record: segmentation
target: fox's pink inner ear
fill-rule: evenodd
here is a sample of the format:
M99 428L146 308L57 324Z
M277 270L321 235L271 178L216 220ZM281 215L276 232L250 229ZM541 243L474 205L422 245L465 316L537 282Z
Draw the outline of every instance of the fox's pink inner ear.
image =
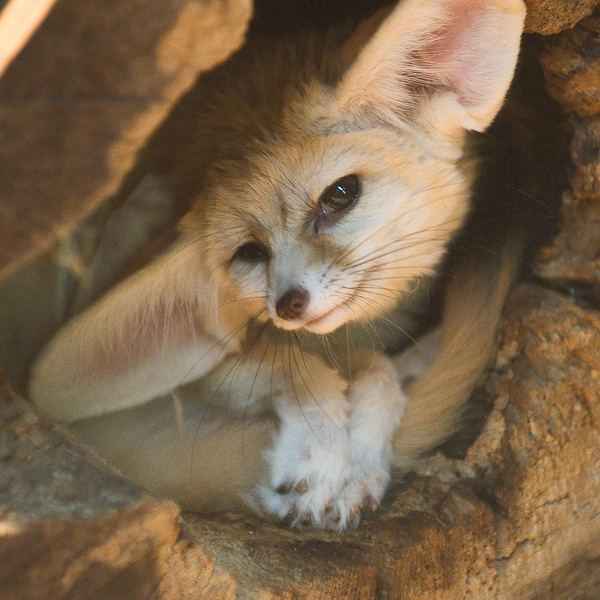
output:
M448 134L464 129L483 130L490 124L500 107L513 75L518 55L525 10L521 0L405 0L390 11L378 13L358 28L344 50L348 58L356 56L337 89L334 111L341 117L382 121L396 126L404 118L422 118L423 124Z
M486 16L477 7L477 2L472 2L470 10L457 1L455 12L449 13L448 18L438 29L432 30L414 52L415 61L416 79L419 80L419 70L425 73L422 83L425 87L429 86L433 89L449 90L455 92L461 104L467 107L485 102L485 95L490 81L494 76L494 61L482 54L490 51L485 39L477 39L482 36L481 25L477 24L478 19L485 20Z

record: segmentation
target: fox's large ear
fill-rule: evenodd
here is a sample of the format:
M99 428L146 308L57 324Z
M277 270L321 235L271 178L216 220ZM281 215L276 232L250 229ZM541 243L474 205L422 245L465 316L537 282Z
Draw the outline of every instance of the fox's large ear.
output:
M395 125L416 120L438 134L449 135L465 129L482 131L491 123L499 109L512 79L517 59L525 12L522 0L403 0L395 8L377 14L357 29L344 48L343 54L351 63L335 91L333 105L336 119L371 120Z
M113 288L99 300L66 324L48 343L31 369L29 385L30 399L42 410L57 420L70 422L132 407L170 392L181 385L205 374L229 352L237 349L237 340L217 319L218 294L208 268L200 262L202 248L192 239L182 238L169 252Z

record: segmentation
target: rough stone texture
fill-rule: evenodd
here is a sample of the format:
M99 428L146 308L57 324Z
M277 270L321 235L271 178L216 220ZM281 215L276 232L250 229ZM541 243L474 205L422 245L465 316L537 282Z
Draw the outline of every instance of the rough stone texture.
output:
M569 115L572 131L571 156L573 171L571 189L565 192L563 203L563 226L560 234L553 245L544 252L536 272L559 289L578 294L597 306L600 299L600 72L600 59L598 55L598 37L600 33L600 16L595 14L580 23L577 27L548 39L541 55L541 61L545 71L549 91Z
M561 295L529 284L517 290L509 302L507 328L495 371L488 381L488 392L497 400L483 433L467 454L466 462L493 496L501 511L497 526L497 598L562 598L597 597L600 593L600 373L600 312L587 310ZM586 567L590 580L580 582L581 590L574 589L563 573ZM523 586L521 595L513 592Z
M525 24L525 30L530 33L538 33L546 35L554 34L574 26L582 19L590 14L594 8L598 4L598 0L524 0L527 7L527 16Z
M194 81L198 73L222 61L241 44L250 14L250 0L228 0L209 2L198 0L132 0L124 1L60 0L25 48L0 79L0 220L2 228L0 244L0 274L13 269L24 260L45 249L76 222L117 191L124 176L133 165L136 153L179 97Z
M36 600L94 598L165 598L200 599L231 598L236 585L229 576L214 566L212 559L182 535L179 508L171 502L156 500L123 479L109 467L70 438L63 429L37 416L26 403L5 387L0 387L0 575L0 596L4 600Z
M549 93L568 111L583 117L597 115L600 102L600 91L598 87L598 80L600 76L600 56L598 50L598 37L600 33L600 17L597 13L592 16L583 20L574 28L559 35L548 38L545 42L545 49L541 57L542 63L546 69L548 88Z
M597 50L598 20L596 16L546 41L542 61L551 93L571 116L573 177L564 197L561 232L551 247L544 250L535 266L536 283L521 284L508 303L500 353L483 391L493 406L480 436L461 460L435 456L410 482L396 483L378 514L347 535L303 534L239 515L181 516L173 503L155 500L123 480L54 425L41 420L24 402L5 390L0 397L0 597L12 600L101 598L204 599L356 599L597 600L600 596L600 183L600 106ZM166 31L178 30L176 14L210 8L211 4L160 3L162 14L149 18L152 1L93 3L59 0L56 10L0 83L3 153L0 173L3 225L0 262L6 270L44 244L117 188L140 144L161 119L169 104L190 83L192 70L208 67L208 62L183 67L181 78L157 67L156 50ZM529 0L528 30L547 33L566 30L591 11L596 2L557 0ZM248 14L246 2L218 4L232 19L227 48L241 40L240 11ZM113 45L93 32L118 33L117 23L129 23L140 37L124 35ZM137 22L153 28L155 42L147 42ZM26 66L39 63L39 76L25 75ZM176 50L184 42L168 35ZM175 50L161 56L182 57Z
M191 516L187 520L191 531L202 540L203 544L236 579L240 596L246 598L306 598L310 600L340 598L360 600L372 598L406 599L422 599L426 590L435 590L437 599L449 599L461 597L471 588L478 594L492 583L493 573L488 568L493 562L493 515L486 505L464 486L444 483L434 478L423 477L396 489L385 503L379 516L366 521L357 531L343 536L321 533L304 535L261 523L252 519L226 516L203 519ZM472 587L469 581L477 571L485 574ZM234 538L225 542L224 531Z

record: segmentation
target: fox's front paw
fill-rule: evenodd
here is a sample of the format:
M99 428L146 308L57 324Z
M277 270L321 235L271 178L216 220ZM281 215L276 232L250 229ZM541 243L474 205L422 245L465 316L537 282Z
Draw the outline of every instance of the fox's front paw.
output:
M344 432L340 431L327 443L319 442L312 433L294 448L289 432L281 432L267 458L271 466L271 485L261 487L259 493L264 507L269 514L299 529L317 528L340 533L358 526L361 516L373 513L379 506L390 479L389 471L382 465L359 461L351 464L348 439Z
M284 424L267 456L271 469L270 485L261 487L259 493L264 507L269 514L290 524L296 528L316 528L334 531L342 531L351 518L345 505L339 502L341 493L351 477L348 436L345 429L328 427L324 430L314 431L289 427Z
M353 466L351 476L336 500L336 504L343 508L343 512L346 516L346 520L341 529L351 529L359 525L361 517L370 515L378 509L383 498L390 480L389 471L383 467L378 467L374 465L360 464Z

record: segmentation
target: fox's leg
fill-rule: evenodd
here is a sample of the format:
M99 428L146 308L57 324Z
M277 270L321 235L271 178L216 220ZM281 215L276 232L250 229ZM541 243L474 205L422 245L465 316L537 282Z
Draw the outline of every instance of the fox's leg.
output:
M364 350L354 358L350 385L318 356L305 355L301 368L290 358L287 363L296 365L296 371L285 371L285 361L279 361L285 383L281 385L282 396L274 399L275 409L281 421L280 430L267 457L271 470L271 485L262 489L262 498L267 511L281 518L288 519L296 526L311 526L340 531L356 526L362 512L376 510L389 483L393 454L393 441L408 401L402 382L419 377L427 368L437 346L438 333L432 333L417 342L417 350L410 350L392 359L378 352Z
M338 524L335 520L335 498L346 482L350 472L347 424L348 417L347 382L319 356L301 351L298 347L277 338L277 331L270 337L263 335L259 343L242 354L226 359L200 382L212 396L211 404L215 403L232 415L250 417L258 411L272 411L278 419L277 430L270 445L265 448L264 456L267 467L266 477L257 483L251 503L253 508L269 516L290 521L292 525L336 529Z
M254 501L252 506L271 517L288 520L295 526L310 526L332 529L336 528L334 505L336 497L348 478L350 465L347 427L348 403L346 396L347 382L319 356L300 351L297 346L264 336L261 342L241 355L226 359L202 381L202 386L210 386L215 401L231 415L237 412L247 416L259 410L272 411L278 419L278 428L269 449L265 448L264 457L267 464L266 478L257 484L258 507Z
M361 513L372 512L378 507L389 483L393 452L392 445L394 433L399 425L406 405L407 399L401 386L396 367L388 357L378 352L365 350L360 353L354 361L348 395L351 407L348 426L351 470L346 484L336 500L336 509L340 517L338 529L352 528L359 524Z
M267 404L256 401L261 398L270 398L280 422L271 449L265 454L269 470L269 481L258 490L262 505L268 514L290 521L292 525L341 531L358 524L361 512L374 510L382 499L389 481L393 454L392 442L408 400L402 386L403 380L418 377L428 364L429 357L413 356L414 351L395 361L378 352L364 351L357 356L352 366L353 376L350 385L319 356L300 352L296 346L271 342L273 347L259 345L243 360L233 357L223 362L204 380L205 384L212 380L213 389L227 390L227 405L230 411L243 409L249 414L257 406ZM431 350L429 340L425 340L417 354Z
M256 489L267 468L263 453L269 446L276 428L275 419L269 415L253 416L227 414L200 401L203 396L195 397L193 391L180 393L181 411L176 411L171 397L153 400L137 407L76 422L69 427L80 439L95 449L126 476L152 493L179 502L186 510L203 511L242 510L250 505L256 507L258 501Z
M32 369L29 388L32 401L41 409L58 420L70 422L138 405L148 400L165 394L177 387L206 373L228 353L236 350L243 326L228 333L225 328L217 329L218 303L214 286L201 271L202 255L194 243L180 245L156 262L126 280L60 330L43 351Z
M336 499L335 506L340 518L338 529L351 528L357 525L362 514L372 512L379 506L390 480L390 473L393 460L393 441L396 432L401 423L409 398L405 389L414 379L418 379L428 368L438 349L440 334L437 330L424 336L408 349L391 358L379 352L364 350L355 356L352 366L352 374L348 395L351 407L348 426L350 451L351 472L346 485Z

